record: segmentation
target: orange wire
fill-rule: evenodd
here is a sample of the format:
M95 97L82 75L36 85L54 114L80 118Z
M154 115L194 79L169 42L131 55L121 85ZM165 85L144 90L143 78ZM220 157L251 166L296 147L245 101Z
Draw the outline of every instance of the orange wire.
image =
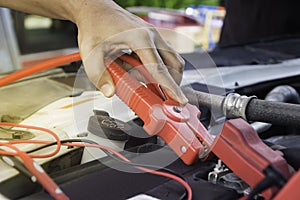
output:
M1 78L0 79L0 87L11 83L15 81L30 75L32 75L38 72L40 72L44 70L56 67L61 65L80 60L81 59L80 54L78 51L77 53L75 53L59 57L42 62L32 66L15 72Z
M38 164L34 162L34 161L27 153L20 150L16 147L11 144L3 142L0 142L0 146L5 146L15 151L16 156L19 156L20 158L23 162L26 167L39 182L49 193L54 199L59 200L69 200L69 198L63 193L59 187L48 175Z
M186 190L188 195L188 200L191 200L192 198L192 191L190 187L185 181L178 177L171 174L166 173L148 169L147 168L135 166L136 168L146 172L161 176L163 176L172 179L176 181L185 187ZM121 154L113 149L110 148L102 145L96 144L86 144L88 143L83 144L65 143L64 142L63 146L89 147L98 148L109 151L110 152L117 156L122 160L126 162L131 162L131 161ZM44 144L48 144L51 143L50 141L34 140L34 143ZM16 141L12 141L13 144L29 143L31 141L29 141L22 140L18 142ZM11 152L10 152L3 153L5 154L10 155ZM0 150L0 154L3 154L2 152ZM34 155L30 155L31 157ZM8 154L5 153L10 153Z
M70 146L87 147L91 147L103 149L112 153L116 155L123 160L127 162L129 162L131 161L117 151L113 149L106 146L105 146L98 144L87 144L89 143L81 144L67 143L63 143L62 146ZM53 142L41 140L17 140L15 141L11 141L8 143L13 144L21 144L25 143L38 144L44 144L44 145L52 143ZM31 155L31 157L35 158L36 155ZM60 140L59 142L61 143ZM48 157L50 157L49 155Z
M180 178L174 175L167 173L153 170L142 167L135 166L135 168L139 169L146 172L157 175L166 177L174 180L181 184L186 189L188 197L187 198L188 200L192 200L192 190L188 183L183 180ZM131 162L131 161L115 150L108 147L96 144L77 144L69 143L65 143L61 145L64 145L69 146L88 147L93 147L97 148L104 149L114 154L124 161L127 162Z
M178 182L182 185L184 186L187 191L188 196L188 200L191 200L192 198L192 191L190 187L185 181L178 177L174 175L167 173L153 170L142 167L135 166L135 168L139 169L146 172L157 175L166 177L174 180ZM131 161L115 150L108 147L96 144L77 144L69 143L65 143L61 145L71 146L88 147L93 147L97 148L104 149L114 154L124 161L127 162L131 162Z
M181 184L181 185L185 187L186 191L187 191L188 197L187 199L190 200L192 199L192 191L189 185L185 181L178 177L174 175L167 173L153 170L142 167L135 166L135 168L139 169L146 172L157 175L166 177L174 180ZM103 149L108 151L119 157L122 160L126 162L131 162L131 161L121 154L113 149L110 148L102 145L96 144L86 144L88 143L83 144L65 143L64 142L63 146L70 146L75 147L73 146L80 147L91 147ZM35 140L34 143L44 144L48 144L52 142L47 141L43 141ZM24 141L26 140L18 142L14 141L12 142L15 144L19 144L24 142L27 143L31 141ZM0 151L0 155L1 154L11 155L12 152L8 152L2 153L2 151ZM28 155L31 157L34 155ZM13 154L14 156L17 154ZM1 142L0 145L1 147Z
M52 153L40 155L29 155L33 158L44 158L51 157L57 154L59 151L61 147L61 143L59 137L52 131L48 129L40 127L32 126L28 125L18 124L4 122L0 122L0 126L5 126L16 127L30 129L42 131L48 133L52 136L53 136L55 140L57 143L57 147ZM14 141L11 141L7 143L14 144L28 143L30 144L35 143L31 140L18 140ZM0 151L0 153L3 153L3 151Z

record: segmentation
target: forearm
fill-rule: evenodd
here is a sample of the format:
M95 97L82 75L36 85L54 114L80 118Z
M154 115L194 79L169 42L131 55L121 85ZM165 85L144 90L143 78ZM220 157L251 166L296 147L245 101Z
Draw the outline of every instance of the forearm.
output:
M11 9L18 10L23 12L35 14L52 18L60 19L69 20L76 23L76 20L79 13L86 8L90 8L95 6L99 8L103 7L108 4L114 4L113 0L88 0L90 1L82 0L0 0L0 7L6 7Z

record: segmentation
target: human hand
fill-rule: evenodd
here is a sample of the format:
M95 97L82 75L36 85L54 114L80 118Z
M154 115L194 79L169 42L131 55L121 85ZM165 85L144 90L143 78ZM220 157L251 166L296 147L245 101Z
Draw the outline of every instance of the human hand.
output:
M187 100L178 85L181 81L184 62L182 58L162 39L158 32L154 27L138 17L121 8L111 0L90 0L82 4L82 8L74 17L76 23L79 31L78 40L80 50L88 77L105 96L109 97L113 95L115 90L113 81L110 75L105 68L104 57L112 53L119 52L123 50L132 50L140 59L147 69L168 94L172 98L182 104L186 104Z

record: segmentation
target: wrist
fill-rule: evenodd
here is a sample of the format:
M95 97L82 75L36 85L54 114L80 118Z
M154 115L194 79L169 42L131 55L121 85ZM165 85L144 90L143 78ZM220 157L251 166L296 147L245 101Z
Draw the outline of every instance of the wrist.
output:
M86 19L87 20L91 18L86 18L87 16L91 17L91 15L94 15L94 17L98 17L100 15L104 15L104 13L108 14L112 8L115 9L119 7L120 8L113 0L70 0L72 5L72 8L68 10L68 13L70 13L69 19L77 25Z

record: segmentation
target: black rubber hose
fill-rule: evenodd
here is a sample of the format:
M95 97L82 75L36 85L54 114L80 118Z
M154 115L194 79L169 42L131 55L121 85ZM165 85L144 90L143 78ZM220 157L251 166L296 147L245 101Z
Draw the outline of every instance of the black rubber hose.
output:
M222 108L223 102L225 97L218 95L208 93L204 92L196 91L189 87L182 87L181 89L188 99L190 104L192 104L199 107L199 105L204 106L210 109L219 109L221 113L222 111L223 113Z
M263 101L265 100L252 99L249 103L246 109L246 114L247 120L252 121L256 121L267 122L273 124L287 126L293 126L300 127L300 105L294 104L275 102Z
M294 104L275 102L266 101L264 100L252 99L247 106L246 111L246 117L248 121L257 121L270 123L276 125L300 127L300 105ZM208 107L210 109L217 112L223 112L223 105L225 97L219 95L215 95L203 92L196 91L191 88L187 87L182 87L183 92L189 100L190 103L199 107L199 105Z
M284 102L288 102L298 104L300 103L300 98L298 93L293 87L286 85L276 86L271 92L269 92L265 98L265 100L269 101Z
M297 91L292 87L288 85L280 85L282 86L278 86L273 89L266 95L265 100L268 101L279 102L283 102L299 104L300 102L300 97ZM271 123L261 122L255 122L251 124L259 134L262 133L263 133L269 129L272 125Z

